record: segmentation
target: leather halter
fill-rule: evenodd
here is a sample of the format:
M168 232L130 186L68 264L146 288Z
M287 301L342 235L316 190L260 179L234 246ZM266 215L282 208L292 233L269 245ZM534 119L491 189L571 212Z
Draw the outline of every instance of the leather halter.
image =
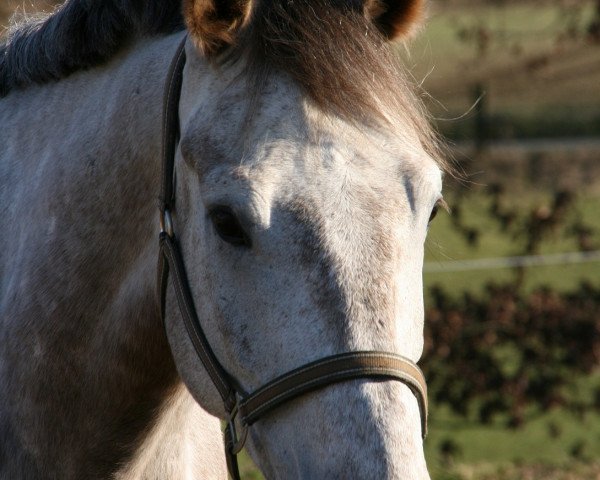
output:
M420 411L422 434L424 439L427 428L427 389L425 379L419 367L409 359L393 353L370 351L349 352L331 356L312 362L282 375L249 394L242 391L220 363L210 346L199 321L186 275L184 264L173 229L171 214L174 203L174 170L175 154L179 139L179 117L178 112L185 58L185 37L180 44L170 66L165 90L163 110L162 185L159 199L160 221L158 276L157 280L162 319L164 323L167 285L170 276L179 308L186 330L199 358L221 396L228 415L225 437L226 458L229 472L234 480L240 480L236 454L243 448L249 426L282 404L307 393L335 383L355 379L397 380L408 386L417 399ZM238 437L237 424L241 424L242 434Z

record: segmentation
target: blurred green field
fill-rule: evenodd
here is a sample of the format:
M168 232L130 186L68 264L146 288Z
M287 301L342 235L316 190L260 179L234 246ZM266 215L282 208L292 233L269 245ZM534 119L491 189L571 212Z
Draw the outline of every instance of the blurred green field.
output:
M563 409L548 414L532 416L522 429L507 429L501 418L494 425L484 425L455 416L445 408L433 405L431 434L427 441L427 456L433 479L440 480L492 479L496 480L523 479L600 479L600 466L597 462L600 449L600 414L591 412L578 419ZM461 210L465 225L477 228L480 233L479 243L473 247L451 226L451 215L441 213L430 228L426 251L426 262L434 264L447 261L522 255L524 238L506 234L489 215L491 199L482 193L483 188L479 187L465 197ZM549 254L578 251L577 240L567 232L574 223L583 223L592 228L595 248L600 249L600 195L587 193L579 195L560 225L541 246L539 254ZM522 287L526 293L544 286L563 292L574 290L584 281L600 285L600 261L583 264L546 266L527 268ZM515 278L515 273L510 269L486 270L461 272L425 273L424 278L427 305L429 289L434 285L440 286L450 295L459 296L465 293L480 294L488 283L511 283ZM503 208L517 207L520 212L549 208L554 194L533 189L517 190L506 196ZM591 378L583 378L577 395L588 395L600 380L600 370ZM451 192L448 201L453 202ZM442 453L450 450L452 455Z
M425 262L433 265L455 260L502 257L520 255L523 247L523 240L501 232L499 225L488 216L491 200L481 194L474 194L463 204L463 216L467 225L477 228L480 232L480 238L476 247L469 246L465 240L451 225L451 216L442 211L431 225L426 244L426 255ZM583 264L543 266L527 269L523 287L527 292L543 286L562 291L572 290L585 280L597 285L600 281L600 261ZM503 283L514 280L515 274L511 269L493 269L480 271L424 273L424 283L426 292L434 285L441 285L450 295L459 295L465 292L481 293L488 282ZM600 196L581 196L565 219L566 226L576 221L581 221L592 227L596 232L595 239L600 250ZM548 254L578 251L578 246L572 236L567 235L564 229L558 229L549 240L541 244L541 254ZM524 209L549 206L551 202L551 195L542 193L532 193L512 196L511 205Z
M422 84L426 101L442 132L458 139L466 139L472 134L468 113L479 95L474 92L475 85L481 83L495 135L520 138L578 135L594 135L600 133L600 43L595 43L586 36L586 30L594 18L594 1L581 0L573 2L527 1L521 2L432 2L431 16L423 32L402 55L417 82Z
M426 441L426 453L431 474L433 479L460 478L468 478L467 471L496 472L498 478L508 478L501 473L504 469L508 472L516 467L527 468L544 466L555 471L575 471L585 465L589 466L598 461L597 453L600 443L600 414L588 414L582 419L559 410L534 417L521 429L507 429L502 422L487 427L450 414L445 408L434 408L430 435ZM595 464L596 472L600 474L600 465Z

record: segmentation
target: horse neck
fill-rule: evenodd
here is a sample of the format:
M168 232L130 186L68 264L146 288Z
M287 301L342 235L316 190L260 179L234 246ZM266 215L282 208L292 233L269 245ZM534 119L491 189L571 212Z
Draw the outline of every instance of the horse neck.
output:
M179 382L159 317L155 285L157 245L156 199L160 177L160 144L162 91L168 64L180 36L148 42L101 69L75 75L59 83L17 92L2 101L0 120L6 126L12 148L0 150L1 163L18 171L11 185L2 185L1 202L13 206L8 212L13 238L2 238L5 248L0 263L4 279L0 287L0 320L5 338L0 354L0 371L3 393L0 403L0 442L16 456L10 462L0 457L0 478L11 478L10 465L28 478L107 478L131 458L152 427L155 414L178 389ZM40 132L38 118L45 118L45 129Z

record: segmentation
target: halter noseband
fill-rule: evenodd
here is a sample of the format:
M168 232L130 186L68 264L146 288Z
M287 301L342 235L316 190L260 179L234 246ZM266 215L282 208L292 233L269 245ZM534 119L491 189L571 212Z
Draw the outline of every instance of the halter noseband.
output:
M221 396L228 415L225 437L225 446L228 470L234 480L240 480L236 454L243 448L249 426L282 404L302 395L335 383L358 378L364 378L400 381L410 388L419 403L423 439L427 432L427 389L425 379L419 367L409 359L393 353L370 351L349 352L323 358L305 365L282 375L249 394L241 390L219 362L211 348L199 322L171 219L171 212L174 201L174 166L176 149L179 139L179 118L178 111L185 57L185 36L170 65L165 91L163 109L162 184L159 200L160 222L158 275L157 280L163 323L165 316L166 290L170 273L181 316L190 339L201 362ZM240 423L242 430L241 436L237 432L236 423Z

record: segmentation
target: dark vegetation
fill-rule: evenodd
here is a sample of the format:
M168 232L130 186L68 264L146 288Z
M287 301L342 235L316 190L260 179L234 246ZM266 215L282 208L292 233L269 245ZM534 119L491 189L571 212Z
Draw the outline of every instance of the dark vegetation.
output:
M437 404L447 404L457 414L466 416L473 415L482 423L490 423L496 414L505 414L507 426L520 427L526 422L528 409L533 406L539 412L559 407L580 414L592 409L600 410L600 385L592 392L579 392L581 379L594 373L600 360L600 288L585 283L575 292L563 293L542 289L526 296L513 285L500 285L490 284L482 297L465 296L461 299L450 298L439 288L432 292L434 303L427 312L425 366L433 401Z
M559 234L582 252L600 249L597 229L573 214L578 196L597 195L598 150L553 152L554 145L526 149L509 158L490 149L497 140L512 139L598 137L600 133L600 1L484 1L452 0L435 3L431 22L408 60L418 80L423 79L428 102L441 131L450 139L473 143L466 170L485 174L469 178L486 187L458 188L449 227L464 238L464 243L481 250L482 229L465 219L470 206L486 197L486 225L494 224L494 231L515 249L513 255L537 255ZM492 425L500 422L513 429L525 428L535 417L554 410L574 413L584 429L586 412L600 412L600 283L583 279L576 288L563 289L546 287L524 288L531 271L520 266L502 280L487 280L477 293L452 291L451 281L430 287L426 322L424 364L433 402L468 420ZM530 207L506 200L526 196L541 188L554 192L546 207ZM454 457L458 446L451 441L438 444L441 457ZM560 266L551 271L560 276Z
M433 478L442 479L595 478L599 471L594 452L599 451L598 423L600 413L600 263L592 263L580 269L580 284L556 281L564 266L545 267L550 276L531 288L531 281L538 268L512 267L510 275L498 275L496 270L486 273L481 287L471 291L456 289L457 272L436 277L439 283L429 285L425 327L425 347L422 364L428 383L433 410L432 436L427 444ZM462 237L464 245L489 257L507 255L493 250L501 244L511 246L511 255L534 255L577 250L583 253L600 250L600 229L589 206L591 198L598 198L594 185L570 189L546 189L543 193L525 178L476 186L450 188L446 195L453 211L442 231ZM539 178L555 176L547 164L536 172ZM503 238L488 246L491 236ZM472 213L474 204L479 204L476 216Z
M530 270L515 266L511 279L502 282L490 280L479 293L464 292L457 295L447 283L430 287L425 327L425 347L423 365L428 381L432 403L438 408L444 407L467 422L517 430L527 429L530 423L551 412L558 412L579 424L579 429L585 429L591 414L600 414L600 283L583 279L576 289L564 290L541 286L531 291L523 287ZM483 237L480 225L465 218L468 205L478 201L486 205L486 228L495 223L495 231L513 245L520 248L516 255L535 255L544 252L544 247L559 235L584 253L600 249L597 227L589 224L577 213L577 193L569 190L557 190L544 206L514 207L515 188L496 183L474 192L463 188L454 193L451 228L462 236L466 244L477 247ZM461 457L464 444L449 436L437 443L437 457L448 466ZM574 460L586 458L588 450L597 448L581 440L569 446L569 454ZM549 421L547 437L557 439L562 435L562 424Z

